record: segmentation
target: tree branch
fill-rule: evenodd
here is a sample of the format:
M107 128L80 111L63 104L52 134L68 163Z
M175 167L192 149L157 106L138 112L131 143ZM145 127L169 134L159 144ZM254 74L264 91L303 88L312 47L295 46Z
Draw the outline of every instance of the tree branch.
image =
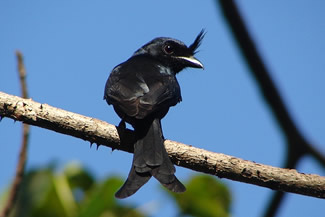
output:
M237 44L247 63L251 70L250 71L255 79L265 101L269 106L279 126L282 130L287 140L287 143L289 147L288 155L292 155L293 165L289 165L294 167L299 159L306 154L310 154L317 159L322 166L325 167L325 157L311 145L303 135L294 122L275 84L272 79L269 71L265 65L261 56L259 53L257 48L246 26L236 5L235 1L231 0L219 0L222 11L236 40Z
M225 19L229 26L244 58L250 69L250 71L255 79L262 95L265 101L269 106L273 115L287 140L287 147L286 162L284 167L289 168L295 168L299 160L304 156L308 154L315 158L324 168L325 166L325 156L310 143L306 139L298 128L291 116L277 88L270 75L270 72L267 68L248 30L237 6L234 0L218 0ZM278 209L285 194L277 192L273 194L264 216L267 217L273 217Z
M215 175L219 177L252 184L269 188L275 190L283 191L321 198L325 198L325 178L318 175L298 173L295 169L283 169L260 164L226 155L208 151L172 141L166 139L165 146L167 151L175 164L187 168L197 171ZM0 116L6 117L26 123L83 139L93 143L129 152L133 152L134 133L130 130L126 130L120 133L115 126L94 118L88 117L36 102L30 99L26 99L0 92Z

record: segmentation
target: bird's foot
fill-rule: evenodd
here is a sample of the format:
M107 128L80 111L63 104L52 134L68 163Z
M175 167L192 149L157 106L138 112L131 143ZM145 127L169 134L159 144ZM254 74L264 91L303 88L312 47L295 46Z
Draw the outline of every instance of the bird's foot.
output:
M122 140L124 137L126 129L126 124L124 120L121 120L119 124L116 128L118 132L120 138L120 142L119 146L120 145L122 144Z

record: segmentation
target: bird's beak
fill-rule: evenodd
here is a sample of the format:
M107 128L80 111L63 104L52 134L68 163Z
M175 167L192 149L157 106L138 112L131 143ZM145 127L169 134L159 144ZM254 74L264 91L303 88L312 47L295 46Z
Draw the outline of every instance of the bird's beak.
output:
M197 59L193 56L188 57L182 56L178 56L180 57L176 57L183 60L187 63L188 68L189 67L196 68L200 68L204 69L204 67L202 63Z

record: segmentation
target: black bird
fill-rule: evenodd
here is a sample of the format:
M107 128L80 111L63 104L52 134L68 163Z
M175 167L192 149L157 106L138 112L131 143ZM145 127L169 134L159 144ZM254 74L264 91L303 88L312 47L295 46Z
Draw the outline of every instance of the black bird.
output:
M133 126L136 137L136 141L134 145L134 154L132 166L127 179L124 184L114 196L118 198L125 198L133 194L153 176L165 187L174 192L184 192L186 189L182 183L174 175L175 169L164 147L164 139L161 127L161 120L167 113L170 107L175 105L182 100L181 95L180 87L176 78L176 74L187 67L198 68L203 68L202 64L194 55L204 36L204 29L198 35L193 43L188 47L182 42L178 40L165 37L161 37L154 39L139 49L126 61L120 64L113 69L106 83L104 97L109 105L113 105L114 109L121 119L120 126L125 126L125 121Z

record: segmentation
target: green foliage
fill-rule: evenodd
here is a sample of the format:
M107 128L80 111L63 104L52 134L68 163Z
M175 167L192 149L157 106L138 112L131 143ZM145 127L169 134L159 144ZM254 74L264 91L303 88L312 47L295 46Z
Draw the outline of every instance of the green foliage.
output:
M189 216L187 215L198 217L229 217L231 200L231 196L229 191L227 187L222 183L215 178L211 176L205 175L199 175L191 178L186 185L187 189L185 193L181 194L177 194L169 191L166 191L176 202L180 210L180 216Z
M101 182L97 182L89 172L76 164L69 164L62 173L55 173L54 167L50 167L43 169L39 169L30 171L26 175L19 194L18 200L10 217L78 217L142 217L145 215L137 211L133 207L122 205L115 199L114 194L124 181L116 177L111 177Z
M75 163L67 165L63 172L56 172L55 167L51 166L41 169L35 169L30 171L26 174L19 193L18 198L10 217L95 217L144 217L145 215L136 210L134 207L121 204L120 200L115 199L114 194L124 181L119 178L113 176L99 182L95 180L91 173L79 165ZM230 194L226 186L211 176L203 175L199 175L191 178L186 185L187 191L182 194L176 194L166 190L169 196L175 200L179 208L181 216L214 217L229 217L229 213L231 200Z

